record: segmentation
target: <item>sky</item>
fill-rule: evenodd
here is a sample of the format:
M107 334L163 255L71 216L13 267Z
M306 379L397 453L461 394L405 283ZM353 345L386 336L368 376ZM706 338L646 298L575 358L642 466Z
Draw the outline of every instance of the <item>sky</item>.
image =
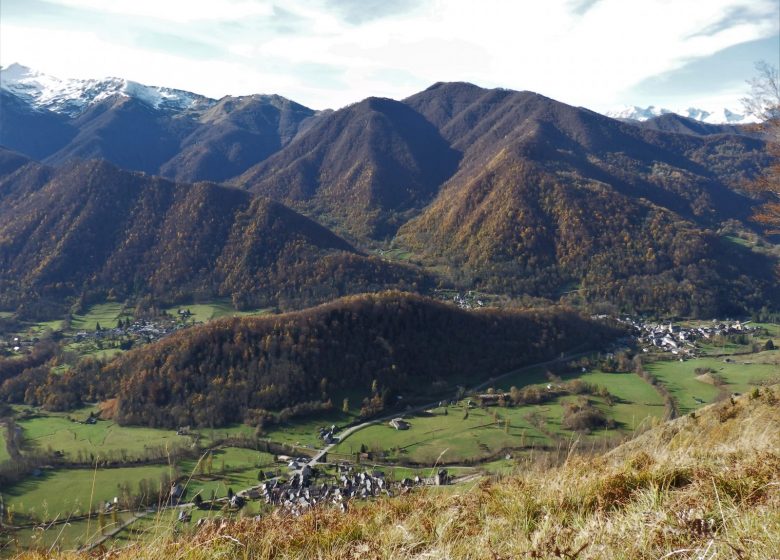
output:
M482 86L534 91L567 103L603 111L626 105L656 105L678 110L693 106L707 109L740 108L739 99L747 93L746 81L755 75L754 64L761 59L780 67L780 0L0 0L0 67L16 62L61 78L121 77L150 85L173 87L211 96L277 93L315 109L338 108L372 95L401 99L440 81L467 81Z

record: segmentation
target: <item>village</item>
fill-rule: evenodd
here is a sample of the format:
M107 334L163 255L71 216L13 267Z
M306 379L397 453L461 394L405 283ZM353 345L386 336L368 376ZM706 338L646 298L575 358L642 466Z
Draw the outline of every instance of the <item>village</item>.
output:
M98 321L93 329L83 329L73 332L57 333L58 339L65 345L70 343L81 344L91 344L100 349L116 347L122 350L127 350L139 344L148 344L161 339L179 330L198 324L191 319L192 315L187 309L179 309L175 316L169 315L161 315L153 319L145 319L133 320L129 318L119 319L114 327L101 326ZM46 336L42 333L34 334L29 333L25 334L16 333L0 341L0 352L23 354L28 352Z
M417 475L396 481L388 478L383 470L376 468L361 469L356 465L345 462L339 462L332 464L320 463L312 468L309 458L278 455L276 461L287 464L289 471L287 476L276 473L260 471L258 479L266 479L258 485L235 493L230 489L226 497L206 499L197 493L191 501L186 501L187 487L179 481L172 483L165 508L179 508L177 522L184 523L191 522L193 508L206 511L217 510L237 513L251 501L261 501L269 507L281 510L297 517L313 507L333 507L345 513L353 500L368 500L382 496L391 497L408 492L415 487L448 485L453 480L446 468L432 469L432 476L426 477ZM103 513L109 513L118 507L116 498L103 505Z
M751 321L714 321L710 324L697 326L684 326L676 325L670 322L665 324L644 321L627 318L618 321L625 324L632 326L636 334L636 339L645 354L653 350L670 353L683 359L701 356L701 351L696 345L696 341L715 342L716 338L731 335L753 334L758 329L748 323Z

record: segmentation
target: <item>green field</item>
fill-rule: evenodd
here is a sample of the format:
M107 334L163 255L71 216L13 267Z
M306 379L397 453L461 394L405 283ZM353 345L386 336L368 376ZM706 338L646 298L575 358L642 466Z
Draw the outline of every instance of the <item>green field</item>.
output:
M561 427L565 402L576 397L565 396L543 404L506 407L472 408L466 419L464 406L448 407L446 416L443 408L436 408L422 414L416 414L407 418L413 426L409 430L397 431L385 424L372 425L356 433L337 446L334 451L345 456L356 453L361 448L396 459L407 459L416 463L432 464L437 461L454 462L485 459L494 456L503 450L553 445L556 440L575 438L591 443L606 435L617 433L629 435L639 428L650 418L661 418L664 414L663 400L653 387L633 373L613 373L593 372L576 376L586 382L608 387L616 402L610 406L601 397L588 397L605 415L617 423L617 430L586 435L577 435ZM530 372L522 375L528 380L538 381L543 377L540 372ZM521 379L505 380L513 384Z
M179 309L188 310L192 313L191 319L197 322L206 322L224 317L235 316L242 316L259 315L269 313L271 309L256 309L241 311L237 311L232 305L229 299L223 299L204 303L184 304L165 308L166 313L176 316Z
M726 394L747 392L750 387L763 380L780 377L780 349L729 358L699 358L683 362L675 361L664 361L645 365L646 369L656 377L666 386L678 402L680 413L686 413L702 405L695 399L700 399L708 403L714 402L720 394ZM721 388L698 379L694 371L697 368L710 368L726 382Z
M38 520L61 519L87 512L91 499L93 506L119 495L118 483L128 483L132 491L137 492L139 481L146 479L157 485L163 474L174 475L174 471L167 465L152 465L110 469L79 469L43 470L38 477L31 477L3 492L5 504L17 514L29 515ZM238 491L258 484L258 472L260 468L270 470L279 467L271 454L240 448L225 448L214 451L210 471L201 473L196 460L186 460L179 465L178 472L184 476L189 498L200 492L205 498L226 496L230 487ZM83 536L85 531L73 529L78 536Z
M86 513L90 506L90 497L93 506L112 499L119 494L118 484L128 483L133 491L137 491L139 482L145 478L157 484L164 473L171 474L171 470L166 464L112 469L78 469L44 470L40 477L30 477L4 491L4 498L7 508L12 508L18 514L26 514L42 520L66 517L70 514Z
M578 376L582 381L606 387L613 396L617 397L617 402L606 409L608 417L613 419L626 430L632 432L641 427L647 418L664 418L664 406L663 399L653 387L634 373L617 373L591 372Z
M355 409L347 415L340 410L334 410L312 417L294 419L288 423L267 427L264 431L263 438L276 442L289 444L294 446L320 448L323 444L319 436L319 427L342 426L357 421L359 409ZM357 404L357 399L353 399Z
M556 435L560 432L559 426L562 409L559 403L550 403L549 406L480 409L476 408L469 411L468 418L464 418L465 410L461 407L450 407L446 416L443 408L437 408L427 413L417 414L407 417L412 426L409 430L396 431L385 423L370 426L356 433L334 448L335 453L354 454L363 447L375 453L386 453L389 458L404 459L425 464L433 464L437 462L458 462L471 459L480 459L489 457L505 448L550 444L550 436L532 425L523 417L534 410L543 417L545 430ZM508 417L510 422L508 430L504 431L503 419ZM499 415L499 423L493 420L493 410Z
M142 458L150 448L171 448L190 445L192 440L188 437L177 436L175 431L140 427L130 427L120 426L109 420L101 420L92 426L71 420L85 421L92 408L87 408L66 414L38 412L36 417L18 420L18 425L22 428L26 446L45 451L49 449L63 452L68 460L90 462L99 457L106 459L123 454L130 458Z
M411 252L405 249L401 248L391 248L393 249L386 250L379 253L382 257L389 260L400 261L405 261L409 260L411 256Z
M0 463L1 463L10 459L10 455L8 453L6 445L5 430L5 425L0 425Z
M111 515L105 515L103 522L103 530L101 530L99 519L80 520L33 529L27 529L15 532L14 536L18 539L19 552L26 549L59 550L73 550L100 537L103 532L108 532L115 527ZM120 524L133 517L132 513L117 513L116 521Z
M85 314L78 315L74 315L71 322L71 331L94 331L98 322L102 328L112 328L116 326L119 318L129 318L130 314L122 313L124 306L120 303L104 303L91 306Z
M236 491L259 485L258 474L260 469L271 470L284 466L279 463L275 463L273 455L267 453L248 449L231 447L214 450L211 462L211 473L207 469L205 459L200 459L204 464L200 467L197 460L191 460L183 461L180 465L180 470L186 478L187 495L190 499L199 492L204 499L227 496L229 487ZM282 472L287 472L285 467Z

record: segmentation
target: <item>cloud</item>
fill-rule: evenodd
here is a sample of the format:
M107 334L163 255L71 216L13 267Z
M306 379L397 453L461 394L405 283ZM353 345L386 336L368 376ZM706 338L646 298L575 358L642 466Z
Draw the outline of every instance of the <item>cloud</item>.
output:
M599 0L571 0L570 5L571 10L577 15L582 16L594 6Z
M152 20L162 20L180 23L203 21L233 21L251 17L266 17L272 15L273 9L271 2L254 0L103 0L47 0L51 3L80 10L123 16L133 16L146 18Z
M416 7L423 5L423 0L326 0L324 6L326 9L333 10L341 16L347 22L353 24L359 24L397 14L407 13Z
M276 92L316 108L337 107L370 95L403 97L441 80L465 80L485 86L533 90L569 103L600 109L631 100L638 86L714 57L734 46L778 35L777 0L540 0L338 0L288 0L284 2L239 0L48 0L31 0L37 8L26 11L20 0L3 0L3 32L0 38L0 63L19 61L62 76L120 75L144 82L168 85L215 96L231 93ZM746 78L720 73L721 85L710 83L713 95ZM37 7L49 8L44 21Z

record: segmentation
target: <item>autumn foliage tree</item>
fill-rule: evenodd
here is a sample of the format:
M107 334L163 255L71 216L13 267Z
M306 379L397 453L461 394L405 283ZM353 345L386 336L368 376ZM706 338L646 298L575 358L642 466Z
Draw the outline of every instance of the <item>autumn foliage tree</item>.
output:
M780 233L780 73L777 68L765 62L761 62L756 65L758 76L749 81L751 87L749 95L742 100L743 105L748 113L759 120L758 128L763 132L767 140L767 149L773 161L762 174L749 184L749 189L763 198L764 202L755 210L754 219L765 227L768 233L775 234Z

